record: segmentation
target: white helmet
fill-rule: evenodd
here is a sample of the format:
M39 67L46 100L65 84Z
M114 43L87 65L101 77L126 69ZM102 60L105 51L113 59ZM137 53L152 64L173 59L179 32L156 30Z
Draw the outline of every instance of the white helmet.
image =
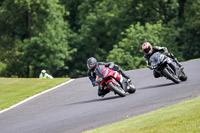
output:
M46 70L42 70L41 73L46 73Z

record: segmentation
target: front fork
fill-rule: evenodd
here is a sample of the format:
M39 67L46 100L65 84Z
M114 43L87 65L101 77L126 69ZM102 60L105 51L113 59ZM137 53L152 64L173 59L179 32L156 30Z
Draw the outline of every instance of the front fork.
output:
M179 76L179 71L178 66L174 63L176 62L172 62L168 64L172 69L173 67L173 71L174 70L177 77Z
M127 86L125 82L125 81L121 75L119 75L120 77L120 83L119 83L113 78L112 78L105 83L108 84L109 82L113 82L115 85L121 87L125 92L127 90ZM112 88L108 88L111 89L112 91Z
M122 76L123 75L116 72L114 76L116 79L117 77L121 84L120 86L125 90L127 89L127 80Z

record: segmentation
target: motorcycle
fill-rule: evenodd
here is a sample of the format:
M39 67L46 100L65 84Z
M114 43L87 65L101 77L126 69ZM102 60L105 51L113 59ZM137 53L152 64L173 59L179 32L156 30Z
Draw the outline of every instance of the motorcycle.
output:
M149 61L151 62L151 68L153 68L156 72L160 74L160 76L162 76L166 77L166 78L171 80L175 83L180 83L180 81L186 81L187 79L187 77L184 71L183 72L183 68L180 68L173 60L173 59L164 54L159 53L161 52L157 52L155 53L151 56Z
M126 92L130 93L130 94L135 92L136 90L135 86L130 82L126 81L128 80L122 76L119 72L115 71L114 70L104 66L105 65L100 65L98 66L97 66L95 70L96 72L96 82L100 85L105 89L108 89L109 91L113 91L114 93L120 95L118 96L124 97Z

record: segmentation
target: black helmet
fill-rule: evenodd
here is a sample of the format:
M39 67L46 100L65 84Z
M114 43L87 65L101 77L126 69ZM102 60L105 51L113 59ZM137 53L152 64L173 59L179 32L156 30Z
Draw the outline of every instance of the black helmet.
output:
M92 69L96 67L97 65L97 61L94 57L90 57L87 61L87 65L89 69Z

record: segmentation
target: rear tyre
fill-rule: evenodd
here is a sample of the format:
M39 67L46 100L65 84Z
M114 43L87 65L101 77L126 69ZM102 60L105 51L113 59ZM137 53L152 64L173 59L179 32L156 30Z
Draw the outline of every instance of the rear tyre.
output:
M182 81L186 81L187 79L187 77L183 70L179 71L181 72L180 78L178 78Z
M109 82L108 85L115 93L122 97L125 97L125 91L120 87L116 85L112 82Z
M127 92L130 94L135 93L136 89L132 84L129 86L127 86Z
M128 91L129 94L135 93L136 89L132 88L131 87Z
M174 71L171 67L167 66L168 67L165 67L162 71L164 75L175 83L178 83L176 84L180 83L180 82Z

